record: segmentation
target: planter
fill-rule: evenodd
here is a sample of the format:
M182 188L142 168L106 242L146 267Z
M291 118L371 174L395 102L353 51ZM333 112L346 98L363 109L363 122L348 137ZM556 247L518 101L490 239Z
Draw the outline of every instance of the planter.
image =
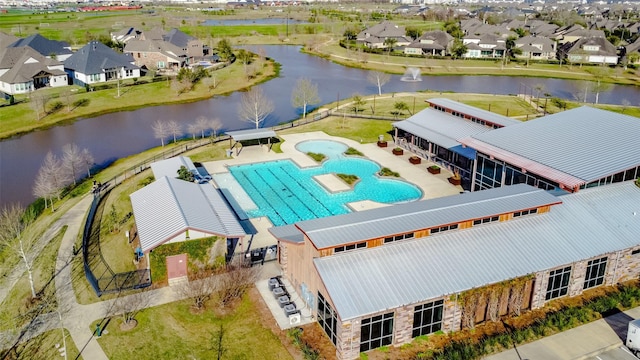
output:
M421 158L416 156L413 156L409 158L409 162L412 164L420 164L421 162Z
M441 170L441 168L437 166L431 166L427 168L428 172L432 174L440 174Z
M396 155L403 155L403 149L401 148L394 148L392 151L393 154Z
M452 185L457 186L461 185L461 178L459 177L449 177L448 180Z
M378 141L377 143L378 147L382 147L380 148L386 147L388 146L387 141Z

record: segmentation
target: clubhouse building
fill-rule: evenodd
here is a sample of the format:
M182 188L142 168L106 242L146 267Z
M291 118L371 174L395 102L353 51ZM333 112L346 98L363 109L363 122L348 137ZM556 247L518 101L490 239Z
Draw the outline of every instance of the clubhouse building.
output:
M589 289L637 279L640 272L640 189L632 180L640 175L640 148L636 145L640 130L640 119L586 107L571 110L522 123L448 100L433 99L429 108L404 121L395 123L397 143L413 152L457 171L467 179L468 192L458 195L407 203L271 228L270 232L278 239L279 259L284 275L299 291L334 345L339 359L357 359L361 353L383 346L397 346L410 342L416 337L440 331L455 331L505 315L542 307L549 301L566 296L576 296Z

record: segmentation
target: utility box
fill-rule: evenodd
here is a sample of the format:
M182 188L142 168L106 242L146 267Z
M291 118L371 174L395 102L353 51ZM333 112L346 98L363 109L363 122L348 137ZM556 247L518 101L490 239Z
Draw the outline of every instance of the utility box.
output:
M635 356L640 350L640 319L637 319L629 322L626 343L626 347L633 352Z

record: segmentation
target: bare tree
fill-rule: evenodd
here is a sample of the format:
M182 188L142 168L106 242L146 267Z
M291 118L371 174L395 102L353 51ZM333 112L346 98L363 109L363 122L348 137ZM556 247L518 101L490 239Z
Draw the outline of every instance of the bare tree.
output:
M250 287L258 280L260 273L260 267L252 267L248 264L242 262L241 258L238 258L226 266L226 272L216 276L217 282L217 295L221 305L224 306L228 304L233 300L241 298Z
M209 120L204 116L199 116L196 120L196 128L201 134L201 138L204 139L205 133L205 132L209 126Z
M216 118L212 118L214 119L209 120L209 125L208 125L212 130L212 136L213 138L217 138L219 130L222 128L222 124L220 120Z
M378 90L378 95L382 95L382 91L381 90L382 86L386 84L390 79L391 78L389 74L384 72L378 71L371 71L370 73L369 71L367 78L369 82L377 86Z
M30 95L29 105L36 113L36 120L40 120L46 112L46 104L48 100L48 96L43 93L39 92L35 92Z
M35 238L32 234L28 233L28 228L36 217L32 211L26 212L22 206L14 204L0 210L0 247L9 249L20 257L26 269L30 286L32 299L37 297L33 277L33 263L36 257L32 250Z
M318 89L317 84L312 83L309 79L305 78L299 78L297 81L292 93L291 101L292 105L296 108L302 107L303 111L303 118L306 118L307 110L308 105L312 105L320 103L320 98L318 94Z
M123 325L133 329L137 323L135 317L143 310L151 305L151 292L147 291L141 291L131 295L118 297L107 311L107 315L117 315L121 317Z
M91 167L95 164L95 160L93 156L90 151L86 148L84 148L81 154L82 158L82 162L87 172L87 176L91 178Z
M217 279L214 277L210 277L205 271L199 271L188 281L183 283L178 287L178 291L185 297L192 299L193 303L192 305L194 309L201 310L205 308L206 302L210 299L216 288Z
M260 125L274 109L273 102L268 99L264 94L261 88L255 87L242 95L238 111L241 120L253 123L256 129L258 129Z
M37 175L36 179L46 184L45 188L48 189L52 203L52 212L53 210L53 195L60 199L60 191L67 183L67 174L64 170L62 163L50 150L46 156L39 170L39 174Z
M206 88L207 86L208 91L210 91L216 88L219 84L219 82L215 74L212 74L211 76L203 78L201 81Z
M69 172L71 177L73 181L74 186L78 184L76 180L79 174L81 168L84 163L83 155L82 152L75 143L63 145L62 152L63 152L62 159L62 164L64 169Z
M177 136L181 134L182 129L180 124L174 120L171 120L166 123L169 132L173 137L173 141L175 144L177 140Z
M212 346L212 350L214 350L217 356L217 360L221 360L223 356L227 351L227 349L224 345L224 339L226 331L224 327L221 323L219 326L219 330L211 334L212 336L211 340Z
M43 171L39 171L36 178L32 191L34 196L42 198L45 200L45 209L49 208L48 207L49 200L51 200L52 211L54 211L53 204L53 197L56 196L56 191L51 184L51 182L47 179L46 175Z
M161 140L162 147L164 147L164 140L170 133L170 132L166 123L160 120L156 120L153 124L152 127L154 134L155 138L156 138Z
M197 123L192 123L194 124L188 124L187 126L187 130L191 135L192 133L192 139L195 140L196 136L196 134L200 132L198 127Z

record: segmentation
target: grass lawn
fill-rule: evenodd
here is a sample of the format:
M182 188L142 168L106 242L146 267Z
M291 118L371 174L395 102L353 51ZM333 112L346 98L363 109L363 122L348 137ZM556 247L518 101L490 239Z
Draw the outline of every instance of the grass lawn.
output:
M27 272L25 271L16 284L11 290L0 306L0 331L15 329L19 329L32 319L28 312L34 309L28 300L32 297ZM37 293L42 293L41 297L45 299L55 299L55 285L54 281L55 269L55 265L59 247L66 230L66 225L44 248L33 264L33 277L35 289ZM23 263L18 264L22 270L24 268Z
M21 343L16 350L17 356L6 354L8 355L2 359L28 360L41 359L64 359L61 355L60 349L63 347L62 332L60 329L54 329L46 332L36 337L25 343ZM65 329L66 341L66 353L68 359L80 360L83 359L78 350L69 333ZM3 356L3 352L0 350L0 356Z
M175 243L166 244L158 247L153 250L150 255L151 274L154 285L166 285L167 280L166 263L166 257L186 253L189 272L197 272L198 268L207 267L213 268L217 265L224 265L224 252L226 251L224 241L216 243L218 238L214 236ZM210 251L214 244L223 246L214 250L222 250L222 255L217 256L217 258L211 260Z
M121 318L112 318L106 328L109 332L98 340L107 355L111 359L128 359L135 353L138 360L193 359L216 358L213 339L222 324L224 331L223 345L226 350L223 359L293 359L279 338L265 326L259 309L249 296L245 296L233 311L228 311L222 316L212 310L213 303L201 314L194 314L190 311L191 301L186 300L144 310L136 318L138 324L132 331L120 331ZM91 329L96 329L93 323Z

